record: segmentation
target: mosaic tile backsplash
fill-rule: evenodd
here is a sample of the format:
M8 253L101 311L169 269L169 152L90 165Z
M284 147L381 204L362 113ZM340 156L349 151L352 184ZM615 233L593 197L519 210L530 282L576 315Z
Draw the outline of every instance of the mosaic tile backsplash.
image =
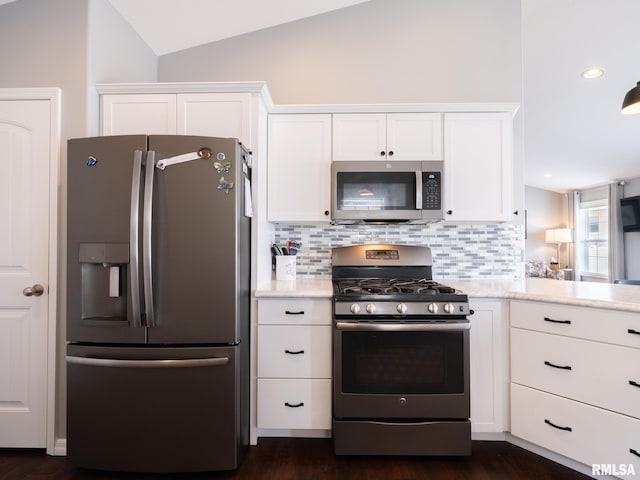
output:
M519 278L524 276L524 238L522 226L509 224L464 225L444 224L416 225L337 225L333 226L291 225L275 225L275 242L280 245L285 245L287 240L302 241L302 246L297 259L297 273L298 277L319 278L331 278L331 251L332 247L371 243L422 245L431 247L433 261L433 278L437 280L447 278L467 279L490 278Z

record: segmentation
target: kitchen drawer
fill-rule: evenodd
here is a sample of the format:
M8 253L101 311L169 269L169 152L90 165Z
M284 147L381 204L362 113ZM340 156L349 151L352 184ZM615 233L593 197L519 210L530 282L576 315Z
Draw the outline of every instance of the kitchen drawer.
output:
M632 416L640 419L640 350L636 349L520 329L511 328L511 381Z
M258 325L258 377L285 378L331 378L332 326L300 326Z
M257 423L258 428L285 429L332 429L331 402L331 380L327 379L302 380L298 379L258 379L258 388Z
M258 324L265 324L306 325L331 325L332 313L331 300L327 299L297 299L289 298L287 299L260 299L258 302Z
M522 386L511 384L511 434L588 465L599 464L632 465L636 473L640 471L640 457L631 451L640 452L640 421L629 417Z
M640 348L640 313L615 311L576 306L520 301L510 301L510 312L511 326L609 343Z

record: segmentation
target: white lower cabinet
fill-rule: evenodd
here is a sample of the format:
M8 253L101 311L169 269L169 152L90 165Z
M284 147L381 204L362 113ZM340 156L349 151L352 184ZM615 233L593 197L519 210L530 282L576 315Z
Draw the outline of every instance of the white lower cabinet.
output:
M289 430L328 430L332 429L331 400L332 387L331 382L332 350L331 299L279 298L275 299L258 299L257 377L257 428L262 429Z
M640 314L584 307L521 301L512 301L510 309L511 327L511 434L590 466L601 466L616 475L622 475L631 469L640 474L640 340L636 334L640 319Z
M470 338L470 401L472 433L498 433L508 430L508 329L506 318L503 314L504 303L499 301L472 300L469 307L475 312L470 318L471 323Z
M511 387L512 416L511 423L512 434L560 454L588 465L606 465L619 471L632 469L640 475L640 420L542 391L513 383Z
M296 379L258 378L258 403L257 412L259 428L280 429L332 429L331 404L331 379Z

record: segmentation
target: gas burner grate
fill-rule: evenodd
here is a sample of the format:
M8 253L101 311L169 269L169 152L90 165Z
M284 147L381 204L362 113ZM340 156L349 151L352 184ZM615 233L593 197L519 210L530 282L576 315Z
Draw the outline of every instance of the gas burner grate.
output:
M422 294L455 293L455 289L438 283L438 282L424 278L414 279L406 279L394 278L390 279L376 278L365 278L363 279L347 279L338 281L337 285L339 293L349 295L382 295L405 294Z

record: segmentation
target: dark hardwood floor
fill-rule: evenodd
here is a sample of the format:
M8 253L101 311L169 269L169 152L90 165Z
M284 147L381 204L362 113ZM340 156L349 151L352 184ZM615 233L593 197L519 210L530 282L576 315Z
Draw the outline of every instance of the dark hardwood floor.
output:
M590 478L506 442L473 441L472 456L467 457L334 457L332 441L328 439L291 439L261 438L256 446L250 447L238 471L189 474L142 474L120 473L75 469L68 464L65 457L48 457L43 451L23 450L0 450L0 480L150 480L154 479L209 480L225 479L252 480L325 480L329 479L380 480L498 480L502 479L509 480L569 480Z

